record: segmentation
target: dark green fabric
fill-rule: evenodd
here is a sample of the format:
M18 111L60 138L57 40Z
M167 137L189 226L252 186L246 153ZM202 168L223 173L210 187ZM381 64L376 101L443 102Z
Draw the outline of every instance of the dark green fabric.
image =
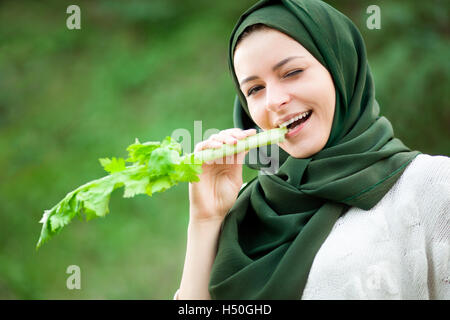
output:
M309 158L294 158L279 148L279 159L273 154L269 154L273 161L280 161L280 168L272 174L263 173L264 164L246 164L253 168L261 169L257 177L241 190L237 199L224 221L219 240L217 255L212 270L209 288L212 299L300 299L302 295L314 257L339 217L352 206L367 210L376 205L398 179L406 167L420 152L411 150L395 137L390 122L379 114L379 106L375 98L375 90L362 37L354 24L345 16L324 2L316 0L287 0L281 1L265 0L258 2L240 17L231 35L229 50L229 67L238 92L234 107L234 118L235 126L243 129L258 128L249 115L245 98L240 91L233 67L233 51L237 39L247 26L258 23L263 23L287 34L301 43L331 73L336 90L336 102L334 119L329 139L325 147L318 153Z

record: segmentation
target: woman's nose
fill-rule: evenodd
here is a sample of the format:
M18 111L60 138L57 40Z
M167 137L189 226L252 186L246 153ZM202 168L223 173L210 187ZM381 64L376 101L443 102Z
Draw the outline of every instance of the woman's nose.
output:
M281 109L283 108L290 102L291 98L290 94L287 91L282 85L277 85L273 84L271 85L266 85L266 106L269 111L277 112Z

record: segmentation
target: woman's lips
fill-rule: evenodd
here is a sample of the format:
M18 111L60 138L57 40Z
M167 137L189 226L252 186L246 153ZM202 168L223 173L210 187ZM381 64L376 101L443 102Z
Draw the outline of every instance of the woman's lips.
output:
M299 125L293 129L288 131L285 136L287 139L290 138L291 138L298 134L303 128L306 124L308 124L313 114L313 112L311 112L311 113L307 119Z

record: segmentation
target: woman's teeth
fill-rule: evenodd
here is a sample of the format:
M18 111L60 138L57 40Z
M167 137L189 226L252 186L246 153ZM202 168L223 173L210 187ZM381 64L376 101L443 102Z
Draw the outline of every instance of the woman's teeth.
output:
M283 123L279 125L280 128L285 127L286 127L292 123L300 119L307 117L311 112L312 111L307 111L303 113Z

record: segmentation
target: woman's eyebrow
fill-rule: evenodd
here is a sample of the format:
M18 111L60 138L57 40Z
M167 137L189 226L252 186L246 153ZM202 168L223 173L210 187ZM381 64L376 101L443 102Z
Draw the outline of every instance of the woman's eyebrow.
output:
M272 67L272 71L275 71L281 67L288 62L294 59L299 58L303 58L306 56L290 56L292 57L288 57L282 60ZM259 77L254 75L246 78L240 83L240 86L247 82L258 78Z

